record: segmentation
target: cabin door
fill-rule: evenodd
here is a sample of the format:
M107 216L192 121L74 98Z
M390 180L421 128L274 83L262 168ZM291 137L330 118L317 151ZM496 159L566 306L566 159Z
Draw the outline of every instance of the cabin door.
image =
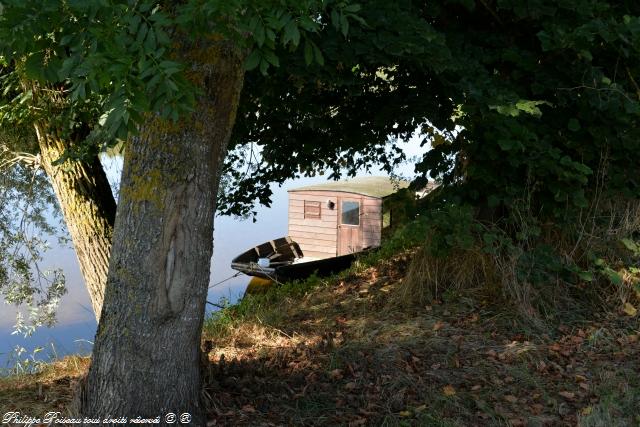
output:
M339 207L338 218L337 241L338 256L358 252L362 250L361 239L361 204L359 199L345 198L338 198Z

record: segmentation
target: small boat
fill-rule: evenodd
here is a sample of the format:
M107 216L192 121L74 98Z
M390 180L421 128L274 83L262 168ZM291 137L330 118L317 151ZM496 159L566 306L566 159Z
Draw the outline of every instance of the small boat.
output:
M263 243L244 252L232 260L231 268L248 275L272 281L287 281L306 278L314 274L321 277L333 274L350 267L352 263L361 252L328 258L318 259L311 258L306 260L300 246L288 236Z

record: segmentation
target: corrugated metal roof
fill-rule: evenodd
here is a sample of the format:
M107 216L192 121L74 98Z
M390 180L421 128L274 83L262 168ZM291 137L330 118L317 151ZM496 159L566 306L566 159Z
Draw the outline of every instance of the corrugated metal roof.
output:
M379 198L383 198L392 194L400 189L408 187L409 182L405 181L397 181L385 176L369 176L367 177L358 177L340 181L332 181L325 183L306 186L288 190L289 192L304 191L335 191L360 194L367 196Z

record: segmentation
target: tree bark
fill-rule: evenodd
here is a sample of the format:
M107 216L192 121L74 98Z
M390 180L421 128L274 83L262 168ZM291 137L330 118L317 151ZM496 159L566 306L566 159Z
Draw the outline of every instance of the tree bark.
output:
M204 426L205 418L200 399L200 339L210 274L210 264L213 248L213 221L221 168L234 122L244 75L243 59L238 50L228 42L208 41L183 49L182 59L191 66L188 74L203 91L191 116L175 124L156 116L150 117L139 136L129 144L126 150L110 265L102 314L93 351L92 363L80 401L81 416L96 418L121 416L152 418L169 414L190 413L192 423Z
M51 182L71 237L96 318L99 321L107 275L116 209L116 204L107 177L97 156L89 161L71 161L55 167L52 163L61 157L70 144L60 138L43 123L37 123L35 127L39 146L42 165Z

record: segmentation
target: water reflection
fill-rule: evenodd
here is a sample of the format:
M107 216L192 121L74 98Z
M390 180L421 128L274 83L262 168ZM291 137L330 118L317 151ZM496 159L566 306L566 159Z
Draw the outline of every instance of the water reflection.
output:
M58 324L52 328L41 328L31 337L27 339L11 334L16 317L15 307L5 304L0 297L0 369L9 363L9 353L18 345L26 348L29 355L37 347L44 347L44 357L40 355L40 360L47 360L47 356L58 357L73 353L90 353L96 330L96 323L87 291L83 282L75 254L71 246L62 247L51 241L52 249L45 254L43 265L46 268L62 268L66 276L68 292L62 299L58 314ZM228 217L219 217L215 218L214 241L214 251L211 266L210 284L215 284L234 275L236 271L230 268L231 260L237 255L249 248L268 240L286 235L287 231L287 223L288 189L327 181L325 177L319 176L288 181L280 187L274 186L271 208L257 207L257 222ZM241 275L211 288L208 293L208 301L216 303L224 298L233 304L241 297L251 278ZM115 190L118 186L122 165L121 159L117 156L102 158L109 180ZM415 137L404 147L408 158L422 153L419 137ZM409 163L396 172L408 177L413 176L413 164ZM207 304L207 311L215 310L213 306ZM379 170L373 174L383 174Z
M30 355L36 347L44 347L44 355L60 356L72 353L90 351L90 344L94 339L96 324L88 294L83 282L75 254L71 247L54 246L52 241L52 249L45 254L43 267L48 268L56 267L63 269L67 280L68 293L62 299L58 314L58 324L52 328L42 328L33 336L27 339L20 336L11 335L12 327L15 322L16 308L3 303L0 313L0 367L6 366L10 361L8 356L16 345L23 346ZM230 268L231 260L246 249L270 239L284 235L287 231L287 189L294 187L325 181L324 177L315 177L288 182L280 188L274 188L273 201L271 208L257 207L258 217L256 222L229 217L217 217L215 221L214 236L214 253L211 266L211 284L215 284L234 275L236 271ZM240 275L210 288L208 295L208 301L216 303L223 299L233 303L242 296L250 278L244 275ZM207 311L215 310L213 306L207 304Z

